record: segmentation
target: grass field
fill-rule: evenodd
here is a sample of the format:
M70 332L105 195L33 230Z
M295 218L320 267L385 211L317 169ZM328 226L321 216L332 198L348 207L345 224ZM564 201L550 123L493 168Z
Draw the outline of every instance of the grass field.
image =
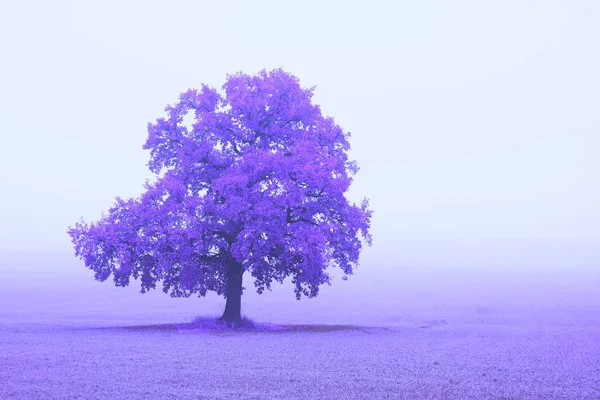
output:
M69 256L23 254L0 257L0 400L9 399L483 399L600 399L600 272L596 269L547 269L405 268L391 272L389 265L372 266L345 282L337 280L316 299L296 301L290 288L279 285L262 296L249 292L243 296L244 312L262 329L236 332L213 329L206 318L220 313L225 301L212 295L206 298L172 299L158 290L141 296L136 285L124 289L94 282L91 273Z

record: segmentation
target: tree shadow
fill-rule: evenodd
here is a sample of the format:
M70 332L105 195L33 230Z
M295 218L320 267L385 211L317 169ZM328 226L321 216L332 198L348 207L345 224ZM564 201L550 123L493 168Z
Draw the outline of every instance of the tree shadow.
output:
M160 333L199 334L219 334L255 333L270 334L297 333L312 333L349 332L355 331L370 334L380 331L389 331L391 328L338 324L289 324L259 323L245 318L236 326L232 327L217 319L217 317L197 317L191 322L185 323L116 326L91 328L97 330L113 330L135 332Z

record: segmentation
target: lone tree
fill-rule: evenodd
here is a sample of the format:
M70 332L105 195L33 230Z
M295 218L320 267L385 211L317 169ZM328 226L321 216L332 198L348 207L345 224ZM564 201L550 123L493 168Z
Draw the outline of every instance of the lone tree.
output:
M314 88L301 88L298 79L279 68L252 76L240 73L228 76L221 93L205 85L199 90L190 90L180 95L179 102L166 108L167 116L148 125L148 137L143 149L150 150L149 169L158 176L154 183L146 182L145 191L140 197L124 200L118 197L109 212L96 223L79 222L68 230L77 254L94 273L96 280L105 281L112 273L116 286L127 286L132 278L140 278L142 293L154 288L162 280L163 291L174 297L205 296L209 290L227 298L221 319L232 325L241 321L242 276L246 271L252 276L258 293L270 288L273 280L280 282L291 275L297 299L317 296L320 285L332 281L326 270L329 266L338 266L343 272L344 281L357 265L362 245L361 236L370 246L371 238L369 231L372 212L365 198L359 206L349 202L344 195L358 169L356 162L348 160L349 136L330 118L322 115L319 107L311 103ZM183 120L193 116L191 127Z

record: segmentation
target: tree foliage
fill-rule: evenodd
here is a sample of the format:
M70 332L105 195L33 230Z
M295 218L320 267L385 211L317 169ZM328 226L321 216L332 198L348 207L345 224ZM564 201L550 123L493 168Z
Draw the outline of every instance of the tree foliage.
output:
M117 198L111 209L97 222L87 223L83 220L68 229L77 254L94 273L97 280L104 281L112 275L117 286L128 286L131 278L140 279L142 293L151 289L161 280L164 292L176 297L197 294L203 297L209 290L227 296L227 261L233 260L252 276L258 293L268 289L273 281L281 282L291 275L297 298L317 296L320 284L331 282L327 267L340 267L345 277L357 266L363 240L371 244L369 229L372 212L366 199L359 205L349 202L345 195L358 168L356 163L348 159L349 137L331 118L322 115L319 107L311 102L314 88L302 89L297 78L279 69L261 72L254 76L239 73L228 76L221 92L205 85L199 90L189 90L181 94L176 105L166 107L166 117L148 125L148 136L144 148L150 151L149 169L157 176L153 183L147 182L142 196L126 200ZM184 122L189 113L193 118L192 127Z

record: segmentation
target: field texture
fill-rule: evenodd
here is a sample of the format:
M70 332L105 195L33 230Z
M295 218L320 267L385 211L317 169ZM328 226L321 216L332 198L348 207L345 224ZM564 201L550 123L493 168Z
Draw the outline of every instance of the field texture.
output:
M225 302L217 297L172 299L158 291L142 295L135 284L125 289L94 282L91 273L75 260L55 255L10 255L0 259L0 399L416 399L600 399L600 274L594 269L448 269L428 267L393 269L384 262L345 282L337 280L316 299L296 301L290 288L282 285L261 296L250 291L243 296L244 313L256 322L258 330L233 332L214 328L206 318L218 314Z

